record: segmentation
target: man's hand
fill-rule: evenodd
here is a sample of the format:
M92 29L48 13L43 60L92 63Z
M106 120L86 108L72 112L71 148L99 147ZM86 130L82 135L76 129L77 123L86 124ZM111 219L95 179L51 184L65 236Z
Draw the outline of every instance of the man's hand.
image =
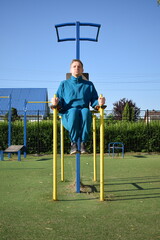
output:
M101 95L98 99L99 106L101 106L105 104L105 97L101 97Z
M51 102L53 106L57 106L59 102L59 98L57 97L53 97L51 100Z
M94 107L94 109L98 111L100 108L101 107L103 106L103 108L106 108L105 104L104 106L105 102L105 97L101 96L98 98L98 101L99 105Z

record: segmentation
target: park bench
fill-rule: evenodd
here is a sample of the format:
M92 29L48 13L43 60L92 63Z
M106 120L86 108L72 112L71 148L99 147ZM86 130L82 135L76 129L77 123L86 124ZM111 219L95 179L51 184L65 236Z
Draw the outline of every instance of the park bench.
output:
M0 160L4 160L4 153L12 154L13 153L17 153L18 155L18 161L21 161L21 150L23 149L24 145L13 145L9 146L7 149L3 150L0 150Z

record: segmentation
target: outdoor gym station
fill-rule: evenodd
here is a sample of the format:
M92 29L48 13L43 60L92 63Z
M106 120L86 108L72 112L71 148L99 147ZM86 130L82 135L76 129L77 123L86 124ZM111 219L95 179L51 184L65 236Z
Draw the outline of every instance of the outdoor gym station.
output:
M76 41L76 59L80 59L80 41L92 41L97 42L100 28L101 24L86 23L76 22L74 23L67 23L55 25L57 36L58 42L69 41ZM105 106L100 106L99 111L92 111L93 127L93 161L94 175L93 177L94 181L97 181L97 169L96 164L97 166L96 157L96 117L95 113L99 113L100 117L100 201L104 201L104 110ZM8 126L8 148L5 150L1 150L1 160L3 160L3 154L8 153L9 158L11 153L18 153L18 161L22 160L21 159L21 149L24 148L24 157L26 157L27 137L27 132L26 127L27 129L26 108L27 104L38 103L50 103L52 102L32 101L25 101L24 106L24 141L23 145L11 145L11 96L1 96L1 98L9 98L9 103ZM57 185L57 118L58 112L57 108L54 108L53 113L53 200L56 201L58 200L57 191L58 186ZM58 30L60 28L64 27L67 26L75 26L76 32L76 38L69 38L61 39ZM95 38L80 38L80 27L84 26L93 27L97 29L97 33ZM76 152L76 177L75 181L76 185L75 184L76 190L75 188L76 193L80 193L80 158L81 154ZM64 133L63 126L61 120L61 181L64 181L64 136L63 138ZM84 73L86 80L89 80L89 73ZM80 139L78 139L77 145L80 152ZM66 80L68 75L66 74Z

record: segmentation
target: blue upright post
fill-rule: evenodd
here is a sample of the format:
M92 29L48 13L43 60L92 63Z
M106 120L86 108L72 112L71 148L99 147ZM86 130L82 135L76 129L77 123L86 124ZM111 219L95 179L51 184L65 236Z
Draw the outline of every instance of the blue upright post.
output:
M24 158L26 158L27 152L26 153L27 143L27 110L26 105L27 107L27 102L25 99L24 108Z
M80 193L80 137L77 142L78 152L77 154L76 152L76 192L79 193Z
M8 148L11 144L11 94L9 97L9 101L8 108L9 108L8 115ZM8 153L8 157L10 158L11 157L11 153Z
M80 24L79 22L76 22L76 59L80 59L80 26L79 28Z
M76 152L76 192L79 193L80 193L80 147L81 149L80 144L81 146L80 141L80 137L77 142L78 152L77 154ZM76 22L76 59L80 59L80 46L79 41L80 33L79 22Z

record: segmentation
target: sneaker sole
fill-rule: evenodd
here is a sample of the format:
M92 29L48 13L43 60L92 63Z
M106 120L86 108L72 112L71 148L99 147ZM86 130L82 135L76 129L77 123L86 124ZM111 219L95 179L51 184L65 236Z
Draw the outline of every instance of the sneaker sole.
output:
M84 151L82 151L81 154L88 154L88 152Z
M70 155L76 154L81 152L77 151L72 151L74 152L70 152Z

